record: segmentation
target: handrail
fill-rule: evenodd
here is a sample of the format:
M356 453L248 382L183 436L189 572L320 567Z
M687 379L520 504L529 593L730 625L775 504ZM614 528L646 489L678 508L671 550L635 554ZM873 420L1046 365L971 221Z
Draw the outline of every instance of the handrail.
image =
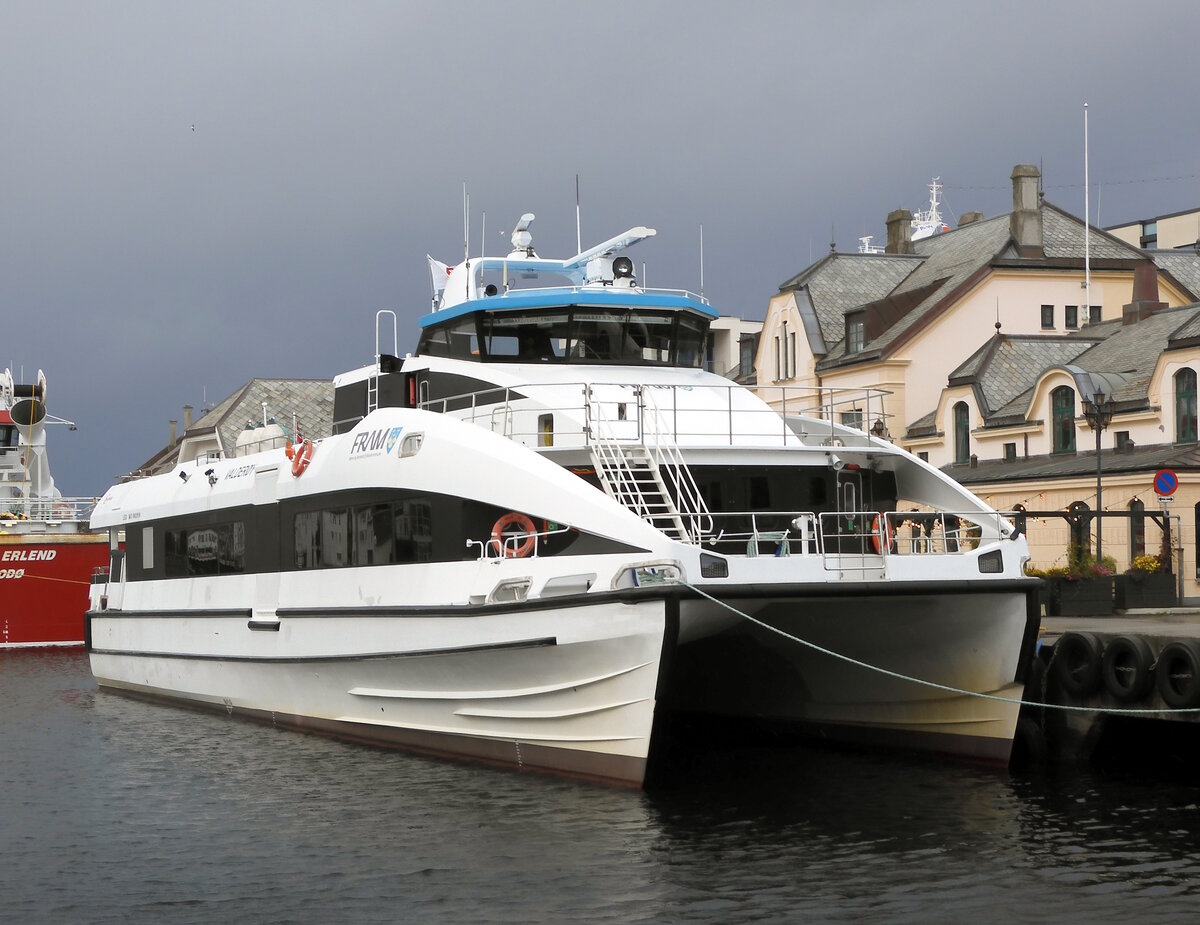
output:
M5 524L25 522L86 522L99 499L91 498L58 497L60 498L11 498L0 502L0 530Z
M693 385L580 380L560 382L520 383L454 394L420 402L418 408L457 416L496 429L493 421L499 407L507 418L501 430L507 435L537 446L538 433L532 420L527 431L515 427L510 417L531 410L517 406L517 397L528 399L539 391L553 390L560 394L579 394L585 397L578 403L543 404L535 398L529 400L539 413L560 412L574 418L569 423L555 417L555 446L574 436L586 446L590 403L623 404L620 393L627 390L631 400L639 392L670 390L672 427L663 429L677 444L701 437L732 443L739 438L771 441L784 445L798 441L819 445L872 446L872 436L863 429L881 421L886 434L888 417L884 411L885 391L872 389L842 389L795 387L767 387L759 401L735 403L735 398L748 390L734 383ZM788 423L799 419L813 422L798 434ZM724 422L724 433L719 429L707 430L719 419ZM846 424L836 420L842 414L852 415ZM706 430L696 429L694 421L703 420ZM684 392L690 397L686 403L678 400ZM602 396L608 388L615 392L612 396ZM778 402L782 407L775 408L768 402Z
M638 396L649 416L649 421L654 424L655 438L652 443L643 436L643 442L654 456L656 464L661 471L664 465L669 465L673 474L676 506L681 516L689 519L691 528L686 531L697 543L703 535L712 533L713 521L699 488L673 437L676 427L665 429L662 415L651 393L643 388L638 390Z

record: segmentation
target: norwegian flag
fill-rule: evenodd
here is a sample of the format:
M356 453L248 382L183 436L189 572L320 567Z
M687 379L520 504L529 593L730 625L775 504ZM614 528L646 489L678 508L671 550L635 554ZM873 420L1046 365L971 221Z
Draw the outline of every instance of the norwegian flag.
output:
M435 302L439 301L443 292L452 269L451 267L427 255L430 269Z

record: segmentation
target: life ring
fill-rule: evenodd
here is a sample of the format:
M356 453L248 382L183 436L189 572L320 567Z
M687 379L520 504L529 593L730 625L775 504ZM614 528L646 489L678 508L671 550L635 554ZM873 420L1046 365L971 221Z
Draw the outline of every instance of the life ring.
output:
M491 541L502 557L526 557L532 553L536 544L536 528L534 522L527 515L515 512L510 512L497 519L492 528ZM514 536L524 536L524 540L515 547L506 543L506 530Z
M294 477L298 477L304 473L310 463L314 450L314 446L311 440L305 439L295 450L292 460L291 470Z
M1055 643L1055 650L1052 658L1055 676L1064 691L1075 696L1086 696L1094 691L1100 681L1101 657L1100 642L1094 634L1085 632L1067 632Z
M1189 709L1200 704L1200 644L1192 640L1180 639L1167 644L1159 653L1156 671L1158 692L1166 704L1173 709Z
M1105 689L1116 699L1122 702L1131 703L1142 699L1151 689L1153 677L1154 653L1144 637L1133 635L1116 636L1105 646L1101 667L1101 673Z
M885 547L890 553L894 548L894 534L892 526L885 514L879 513L873 517L871 542L876 554L882 554Z

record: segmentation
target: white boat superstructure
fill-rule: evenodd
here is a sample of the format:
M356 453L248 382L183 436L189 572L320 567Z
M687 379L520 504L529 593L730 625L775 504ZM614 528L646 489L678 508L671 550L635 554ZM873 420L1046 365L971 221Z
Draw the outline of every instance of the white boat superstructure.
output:
M775 721L846 738L1007 761L1037 622L1033 582L1023 577L1026 543L1006 520L935 469L849 422L886 422L879 393L786 395L778 413L750 391L702 370L705 336L715 311L691 293L640 289L621 250L654 233L639 227L565 261L536 255L526 215L507 258L479 258L435 273L435 310L424 317L416 356L381 349L378 317L375 363L337 377L333 436L243 457L190 463L169 474L118 484L99 502L93 524L125 535L109 584L95 590L90 625L92 667L102 687L171 698L361 739L642 785L662 745L661 719L676 713Z

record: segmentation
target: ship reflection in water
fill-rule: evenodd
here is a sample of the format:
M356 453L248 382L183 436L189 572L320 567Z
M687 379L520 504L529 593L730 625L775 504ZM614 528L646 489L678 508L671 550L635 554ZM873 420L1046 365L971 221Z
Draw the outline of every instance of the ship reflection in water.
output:
M571 921L604 922L859 921L994 921L1003 907L1009 920L1183 920L1193 914L1200 885L1200 796L1195 785L1082 771L1026 777L923 759L855 753L814 746L715 745L707 751L692 750L670 789L648 794L416 756L276 730L220 715L150 704L97 692L83 651L0 651L0 742L4 742L4 812L0 819L0 847L6 860L5 918L22 922L224 922Z

